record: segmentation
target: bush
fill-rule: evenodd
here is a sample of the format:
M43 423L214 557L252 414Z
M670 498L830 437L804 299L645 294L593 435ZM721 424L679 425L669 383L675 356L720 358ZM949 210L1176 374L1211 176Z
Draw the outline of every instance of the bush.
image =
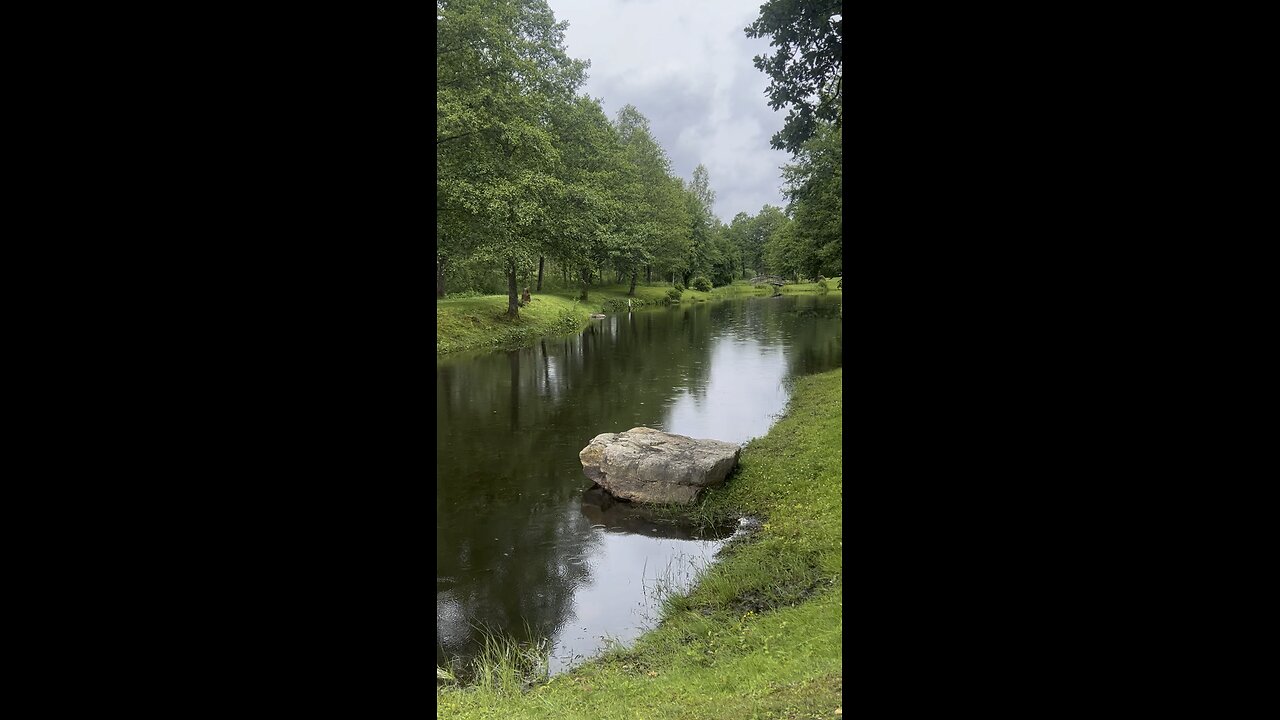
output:
M673 287L667 291L667 300L668 304L677 304L681 301L683 290L679 287Z
M828 281L820 276L820 278L817 283L820 290L825 293L829 290Z
M711 282L706 276L698 276L692 280L692 287L697 290L703 292L709 292L713 287Z
M842 289L842 278L840 278L837 282L837 286L836 284L837 289Z
M684 285L679 282L674 283L674 288L679 291L682 292L686 289Z

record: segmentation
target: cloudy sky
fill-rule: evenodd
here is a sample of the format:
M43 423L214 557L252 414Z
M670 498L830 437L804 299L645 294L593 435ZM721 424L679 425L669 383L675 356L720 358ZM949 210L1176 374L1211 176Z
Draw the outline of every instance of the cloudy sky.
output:
M768 78L752 65L752 56L769 52L768 39L749 39L742 30L757 17L761 0L547 0L558 21L567 21L566 46L571 57L591 61L584 92L602 100L603 109L612 120L623 104L633 104L649 119L654 135L668 153L675 173L689 181L698 163L706 165L716 197L715 212L726 224L740 211L754 215L767 203L784 208L780 166L790 159L786 153L769 149L769 138L782 127L786 111L771 111L764 96Z

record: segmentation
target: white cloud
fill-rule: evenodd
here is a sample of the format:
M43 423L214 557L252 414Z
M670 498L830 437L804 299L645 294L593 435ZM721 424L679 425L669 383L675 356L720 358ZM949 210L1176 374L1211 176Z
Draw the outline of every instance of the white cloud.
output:
M786 153L769 148L769 138L782 127L786 113L769 109L764 93L769 80L752 65L752 56L768 53L768 39L748 39L742 30L758 16L759 2L736 0L548 0L558 21L567 21L566 43L570 56L591 61L584 92L599 99L611 119L624 104L633 104L649 119L655 136L671 157L674 172L689 181L697 164L706 164L717 199L714 212L727 223L740 211L755 215L765 203L784 207L780 166L789 159Z

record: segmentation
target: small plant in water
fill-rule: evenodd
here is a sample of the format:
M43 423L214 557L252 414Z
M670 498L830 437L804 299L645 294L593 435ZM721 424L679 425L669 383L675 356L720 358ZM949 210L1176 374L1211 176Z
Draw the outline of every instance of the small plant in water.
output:
M461 685L476 686L500 695L514 695L549 679L550 657L549 642L543 637L531 642L522 642L481 627L476 627L482 638L482 645L478 654L465 664L448 669L437 667L437 680Z

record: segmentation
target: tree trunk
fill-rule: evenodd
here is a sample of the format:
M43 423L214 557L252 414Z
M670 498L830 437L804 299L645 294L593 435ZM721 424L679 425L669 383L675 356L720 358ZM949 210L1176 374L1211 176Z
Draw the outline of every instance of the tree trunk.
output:
M544 262L545 257L539 256L539 262L536 289L537 293L542 291Z
M508 295L509 303L507 316L511 318L518 318L519 312L519 298L517 288L517 269L513 262L509 262L506 272L508 283Z
M582 286L580 298L585 303L588 299L588 287L590 283L590 272L589 268L583 267L581 270Z
M747 270L745 266L745 255L741 256L742 275L742 279L747 279Z
M445 262L439 258L437 260L437 298L445 298L445 293L444 266Z
M646 265L646 283L651 283L651 265Z
M638 271L633 270L631 274L631 279L630 288L627 294L629 296L635 296L635 289L638 275Z

